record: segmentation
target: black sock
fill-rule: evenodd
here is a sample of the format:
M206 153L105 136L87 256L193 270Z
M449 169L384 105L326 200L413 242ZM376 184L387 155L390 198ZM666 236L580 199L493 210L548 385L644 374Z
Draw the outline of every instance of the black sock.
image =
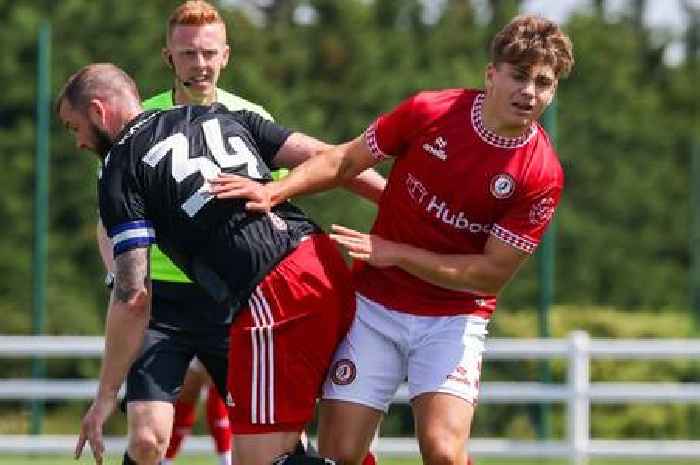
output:
M123 458L122 465L137 465L137 464L128 454L128 452L125 452Z
M306 455L302 454L285 454L273 460L272 465L336 465L336 462L330 459L321 457L310 457Z
M126 397L124 397L119 401L118 406L119 410L123 413L126 414L127 412L127 402Z
M295 449L292 454L303 455L305 454L305 448L303 443L300 438L300 440L297 443Z
M306 448L304 444L301 439L297 443L293 454L300 455L305 455L309 457L320 457L317 451L309 439Z
M305 455L309 457L320 457L319 453L318 452L310 441L309 440L305 453Z

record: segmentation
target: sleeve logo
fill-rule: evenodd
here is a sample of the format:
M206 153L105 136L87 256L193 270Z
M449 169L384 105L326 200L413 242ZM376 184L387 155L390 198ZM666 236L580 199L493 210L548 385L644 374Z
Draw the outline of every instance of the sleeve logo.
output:
M536 203L532 207L529 214L529 220L532 225L540 225L548 223L554 215L556 203L552 197L546 197L541 199Z
M422 148L428 153L443 161L447 159L447 141L443 136L438 136L432 144L426 143L422 145Z

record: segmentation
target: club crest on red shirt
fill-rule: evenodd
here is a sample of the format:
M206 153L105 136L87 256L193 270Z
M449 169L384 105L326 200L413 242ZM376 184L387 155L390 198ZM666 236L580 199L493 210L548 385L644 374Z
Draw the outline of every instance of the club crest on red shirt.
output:
M515 190L515 182L512 176L506 173L502 173L497 175L492 178L490 186L490 190L493 196L499 199L504 199L508 198L512 196Z

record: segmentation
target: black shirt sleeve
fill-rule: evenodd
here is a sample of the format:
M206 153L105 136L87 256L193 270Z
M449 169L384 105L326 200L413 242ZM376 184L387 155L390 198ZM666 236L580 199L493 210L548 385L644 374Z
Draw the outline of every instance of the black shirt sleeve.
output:
M275 156L292 132L291 130L277 124L262 117L258 114L251 111L243 110L237 112L240 122L249 130L259 149L259 154L267 165L271 167L275 166L273 162Z
M113 244L113 253L115 257L122 253L135 248L147 246L155 242L155 233L152 221L147 216L143 194L143 190L139 185L135 168L130 159L130 143L114 146L105 162L99 185L99 202L101 219Z

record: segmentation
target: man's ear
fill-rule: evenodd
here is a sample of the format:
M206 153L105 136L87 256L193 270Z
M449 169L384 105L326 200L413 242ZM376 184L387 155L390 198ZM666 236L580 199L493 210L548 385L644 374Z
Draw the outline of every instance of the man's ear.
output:
M107 109L103 101L102 101L93 97L88 104L87 111L87 116L89 121L94 124L98 127L102 129L107 128Z
M495 67L493 63L489 63L486 68L484 77L485 81L485 88L488 94L493 87L493 75L495 71Z
M161 51L161 56L163 60L169 68L174 69L174 65L172 57L172 55L167 47L163 47Z
M553 85L553 88L546 102L545 103L545 108L549 106L552 102L556 94L556 93L558 86L558 80L556 80Z
M230 47L227 43L224 47L223 52L222 69L226 67L227 66L230 54Z

